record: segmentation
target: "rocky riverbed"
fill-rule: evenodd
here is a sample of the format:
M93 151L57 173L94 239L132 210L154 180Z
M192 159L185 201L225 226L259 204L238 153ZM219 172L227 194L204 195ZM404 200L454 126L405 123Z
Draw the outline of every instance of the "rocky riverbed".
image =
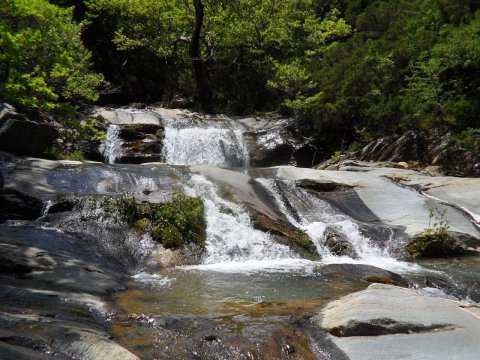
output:
M434 176L385 163L344 161L329 171L291 166L312 158L296 156L304 145L299 138L287 140L286 130L266 120L209 118L174 110L98 110L106 127L118 127L99 149L112 164L87 161L55 161L0 152L0 248L1 326L0 358L11 359L77 358L86 359L363 359L367 358L424 359L477 359L479 351L476 339L480 285L479 179ZM193 234L190 211L201 211L205 229ZM180 197L201 199L202 207L174 207ZM415 244L415 257L409 249Z

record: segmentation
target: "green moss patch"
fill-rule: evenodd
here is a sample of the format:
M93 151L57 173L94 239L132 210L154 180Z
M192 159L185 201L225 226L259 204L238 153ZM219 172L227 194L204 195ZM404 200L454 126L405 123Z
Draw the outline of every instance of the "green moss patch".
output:
M181 195L177 195L170 202L162 203L138 202L132 197L123 196L121 197L103 197L98 204L96 199L87 199L87 205L91 207L100 207L104 217L116 218L127 223L131 227L140 235L148 233L156 241L160 243L166 248L170 248L174 249L182 246L186 244L191 243L204 247L206 235L206 224L204 218L204 207L200 198Z

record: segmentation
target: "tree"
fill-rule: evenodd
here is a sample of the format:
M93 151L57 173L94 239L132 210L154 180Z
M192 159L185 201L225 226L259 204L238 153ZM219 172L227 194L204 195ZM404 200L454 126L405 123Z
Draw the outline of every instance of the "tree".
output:
M64 106L97 100L99 95L97 90L103 83L103 76L91 71L90 54L81 42L80 35L82 28L81 24L72 23L72 8L61 8L44 0L4 0L0 9L0 88L3 99L26 110L33 111L53 112L59 110Z
M193 0L195 11L195 17L189 49L196 86L196 97L198 97L203 107L208 108L211 100L210 91L208 84L204 63L202 58L200 44L202 27L204 18L204 7L201 0Z

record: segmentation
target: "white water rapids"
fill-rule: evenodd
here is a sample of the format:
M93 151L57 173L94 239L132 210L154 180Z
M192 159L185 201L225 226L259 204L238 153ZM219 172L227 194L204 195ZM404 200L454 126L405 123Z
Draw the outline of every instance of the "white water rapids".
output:
M389 254L388 249L382 249L372 244L371 240L360 233L358 224L344 215L338 214L326 203L316 199L307 193L290 188L299 201L303 203L303 207L311 210L307 213L299 213L299 221L286 207L279 190L275 188L273 179L255 179L265 187L274 198L280 210L292 224L303 230L310 236L322 258L319 262L304 259L284 245L278 244L272 239L270 234L254 229L248 214L241 206L221 198L218 194L218 190L215 184L203 176L193 174L185 189L186 195L199 196L203 199L205 206L207 226L207 252L202 265L186 267L190 269L207 270L225 272L242 272L263 271L286 272L296 269L304 269L308 271L321 264L346 263L366 264L401 273L417 271L420 267L395 259ZM323 240L328 226L334 227L344 234L357 252L359 258L355 259L346 256L336 256L330 253L323 245Z

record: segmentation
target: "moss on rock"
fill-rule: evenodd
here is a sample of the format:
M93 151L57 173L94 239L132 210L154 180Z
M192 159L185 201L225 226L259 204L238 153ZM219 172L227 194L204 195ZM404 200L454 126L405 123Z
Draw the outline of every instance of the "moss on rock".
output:
M463 244L456 239L453 235L445 231L440 232L426 231L414 237L414 238L405 248L412 258L416 259L423 258L443 257L463 255L467 254L469 252Z
M133 197L121 196L123 197L103 197L99 204L102 210L104 217L114 217L125 222L139 234L142 235L147 233L151 235L153 239L168 248L174 249L190 243L194 243L204 249L206 237L206 224L204 218L204 208L203 203L200 198L181 195L177 195L171 201L164 203L137 202ZM90 208L98 206L95 198L95 205L90 204ZM91 198L86 201L91 202Z

